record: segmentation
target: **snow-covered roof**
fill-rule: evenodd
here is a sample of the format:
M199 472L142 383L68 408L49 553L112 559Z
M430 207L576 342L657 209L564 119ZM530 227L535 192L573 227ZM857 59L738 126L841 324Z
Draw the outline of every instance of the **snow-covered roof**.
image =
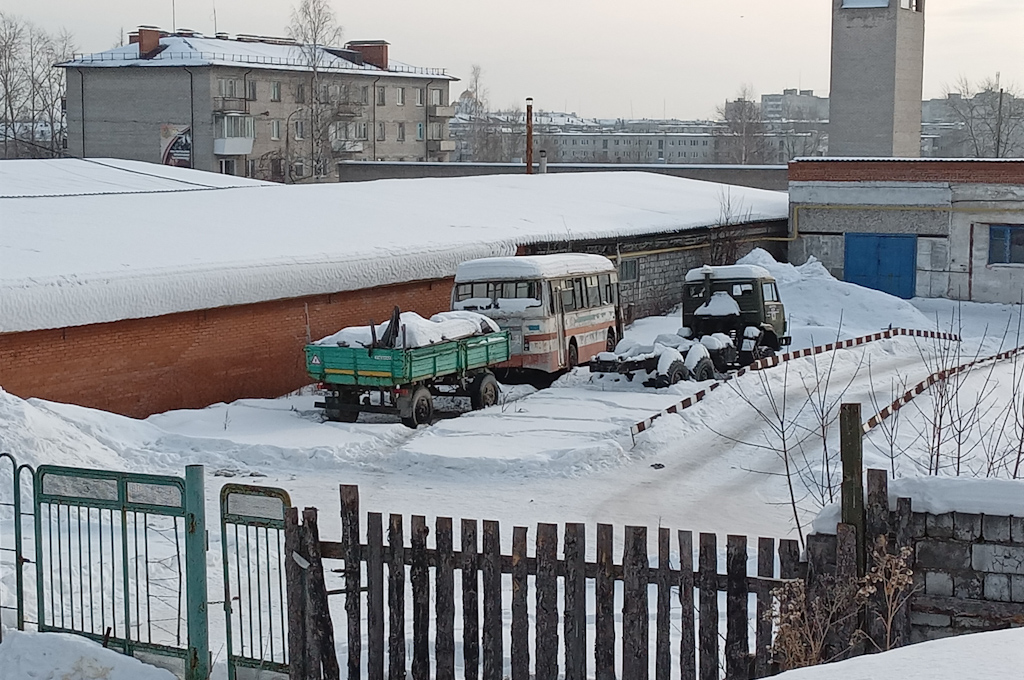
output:
M578 275L589 275L614 271L616 266L606 257L593 254L553 254L547 255L511 257L482 258L461 263L456 270L455 282L478 281L498 281L563 277Z
M191 36L169 35L160 38L161 51L149 58L140 58L138 42L98 53L77 55L72 59L57 65L64 67L129 67L234 66L259 69L309 71L309 60L302 45ZM390 73L411 77L458 80L454 77L447 75L444 69L415 67L390 59L386 70L368 63L357 64L326 48L319 48L318 69L323 72L365 74L373 76Z
M713 279L773 279L771 273L765 268L755 265L748 265L738 264L723 266L707 266L690 270L686 275L686 281L693 282L704 280L706 270L710 272Z
M788 219L787 194L640 172L585 173L390 180L312 185L264 185L205 190L0 199L0 332L57 328L351 290L454 276L458 264L475 258L514 255L520 246L671 233L717 225L725 197L753 222Z
M1024 158L979 158L975 157L963 158L941 157L798 157L791 160L792 163L843 162L874 162L897 163L963 163L967 162L984 163L1019 163L1024 162Z
M38 159L0 160L0 198L55 196L74 196L96 194L161 192L168 191L189 191L241 187L264 186L267 182L239 177L175 167L121 159L68 159Z

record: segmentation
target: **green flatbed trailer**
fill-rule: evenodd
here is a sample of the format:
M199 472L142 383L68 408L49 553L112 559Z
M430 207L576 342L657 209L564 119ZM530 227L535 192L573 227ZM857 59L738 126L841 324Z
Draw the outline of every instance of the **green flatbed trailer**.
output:
M469 396L475 409L496 405L500 392L490 367L508 360L510 356L509 332L499 332L410 349L347 347L311 344L305 347L307 373L323 388L325 400L314 405L324 409L328 421L355 422L360 412L398 414L406 426L413 427L432 422L434 414L433 395ZM438 390L445 385L448 391Z

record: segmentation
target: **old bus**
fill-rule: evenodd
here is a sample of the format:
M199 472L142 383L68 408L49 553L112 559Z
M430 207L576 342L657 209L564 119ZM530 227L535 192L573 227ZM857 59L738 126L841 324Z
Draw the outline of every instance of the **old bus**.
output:
M458 267L452 297L452 309L476 311L490 317L510 333L512 358L504 367L512 370L505 373L528 372L556 373L588 361L600 352L614 349L621 332L618 306L616 266L604 256L581 254L558 254L530 256L486 258L464 262Z

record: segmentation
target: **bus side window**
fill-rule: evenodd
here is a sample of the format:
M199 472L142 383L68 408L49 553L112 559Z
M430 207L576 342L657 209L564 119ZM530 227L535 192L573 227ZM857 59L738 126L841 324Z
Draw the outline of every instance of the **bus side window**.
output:
M573 280L576 293L576 303L578 309L584 309L590 306L587 301L586 293L586 289L584 285L584 278L577 278Z
M613 304L611 290L611 282L610 275L605 274L598 277L599 285L601 296L601 304L606 305Z
M588 276L586 280L588 299L590 307L598 307L602 304L599 284L598 283L598 276Z
M570 285L564 285L561 291L562 307L562 311L565 312L574 311L576 308L576 302L574 292L574 288ZM565 282L571 284L571 281Z

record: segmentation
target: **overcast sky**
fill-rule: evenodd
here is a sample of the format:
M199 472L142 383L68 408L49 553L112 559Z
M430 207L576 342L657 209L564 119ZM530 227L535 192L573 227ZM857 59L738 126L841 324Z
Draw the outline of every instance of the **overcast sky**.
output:
M508 107L532 95L541 109L573 111L588 117L712 117L716 106L747 83L759 94L795 87L828 93L831 0L521 0L499 4L482 0L395 0L357 3L333 0L346 39L384 39L390 42L392 58L420 66L440 67L465 80L472 64L481 64L492 107ZM1024 2L1020 0L927 0L925 97L937 97L961 75L977 81L1001 71L1003 80L1024 88ZM3 0L3 9L50 29L69 28L83 51L101 51L116 45L120 35L143 23L171 28L173 0ZM177 26L213 34L215 6L218 31L285 36L291 4L288 0L176 0Z

